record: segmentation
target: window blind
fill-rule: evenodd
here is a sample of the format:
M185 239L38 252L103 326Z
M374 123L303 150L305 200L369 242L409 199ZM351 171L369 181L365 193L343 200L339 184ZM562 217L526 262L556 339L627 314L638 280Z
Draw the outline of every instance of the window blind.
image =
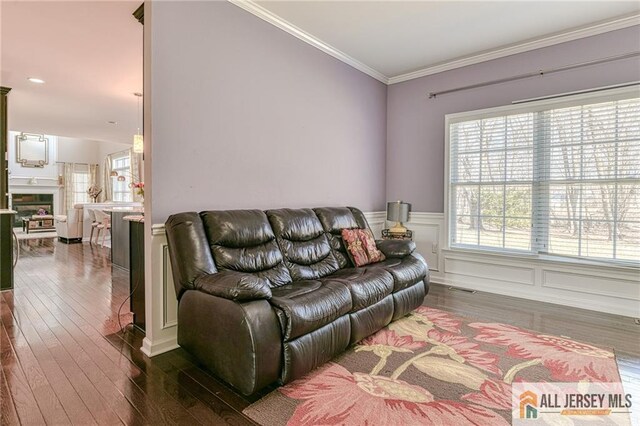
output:
M559 107L541 108L539 104L527 111L520 108L514 113L483 117L476 114L472 120L461 120L449 125L449 228L450 246L503 251L512 251L628 262L640 262L640 99L632 98Z

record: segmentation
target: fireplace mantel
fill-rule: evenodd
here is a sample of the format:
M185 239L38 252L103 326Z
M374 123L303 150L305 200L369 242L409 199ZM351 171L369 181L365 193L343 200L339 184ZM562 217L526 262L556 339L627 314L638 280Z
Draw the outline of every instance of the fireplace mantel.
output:
M9 202L12 207L12 194L42 194L53 195L53 210L52 214L57 215L66 213L62 212L61 199L61 193L60 186L58 186L56 181L56 185L47 185L37 184L33 185L25 184L16 184L12 183L9 188Z

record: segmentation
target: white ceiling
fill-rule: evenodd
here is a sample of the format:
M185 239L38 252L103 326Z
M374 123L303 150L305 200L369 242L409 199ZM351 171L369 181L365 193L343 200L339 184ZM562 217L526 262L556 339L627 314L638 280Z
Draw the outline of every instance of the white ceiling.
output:
M640 13L640 2L636 1L390 1L304 1L258 1L258 6L361 63L390 78L484 52L491 51L629 15Z
M142 1L0 1L0 85L13 88L9 98L9 126L11 130L129 143L137 129L139 117L134 92L142 92L142 70L143 28L131 15ZM292 33L317 46L319 42L330 49L323 49L385 80L402 74L528 41L640 12L640 2L632 1L394 1L277 1L245 2L240 6L264 18L264 12L270 15L269 21L285 29L290 25L297 27ZM28 76L42 78L47 82L39 86L27 81ZM341 51L343 55L336 55L331 51ZM118 121L116 126L106 121Z
M5 1L0 2L0 37L1 41L0 60L0 85L13 88L9 95L9 128L13 130L126 143L132 143L132 136L137 130L139 116L135 92L142 92L143 60L143 26L131 15L143 0L98 2L92 1L59 2ZM47 83L39 85L26 81L29 76L43 79ZM117 125L107 124L110 120L117 121Z

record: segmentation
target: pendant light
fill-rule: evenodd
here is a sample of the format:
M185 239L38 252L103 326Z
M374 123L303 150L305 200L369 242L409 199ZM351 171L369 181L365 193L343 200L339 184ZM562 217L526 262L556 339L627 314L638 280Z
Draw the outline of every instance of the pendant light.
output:
M133 153L143 153L144 149L143 136L140 131L140 124L137 129L137 134L134 135L133 140ZM142 93L137 92L133 94L138 98L138 111L140 112L139 117L143 116L140 107L140 101L142 96Z

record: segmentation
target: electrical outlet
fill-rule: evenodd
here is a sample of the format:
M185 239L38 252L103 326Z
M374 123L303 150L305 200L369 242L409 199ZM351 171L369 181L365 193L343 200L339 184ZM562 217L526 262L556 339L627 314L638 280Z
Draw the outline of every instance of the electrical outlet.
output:
M434 243L436 242L432 243L432 253L437 254L438 250L438 243Z

